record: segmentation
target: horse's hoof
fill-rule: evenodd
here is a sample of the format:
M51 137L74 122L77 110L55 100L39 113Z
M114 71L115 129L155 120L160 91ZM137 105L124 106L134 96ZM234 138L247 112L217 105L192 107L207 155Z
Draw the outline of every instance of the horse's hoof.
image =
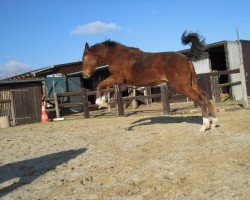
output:
M199 131L201 132L205 132L205 128L203 127L201 127Z
M203 124L199 131L201 132L205 132L206 130L210 129L210 122L209 118L203 117Z
M99 106L99 110L101 108L108 108L109 106L109 104L101 99L102 98L98 98L98 100L97 98L95 103Z
M110 105L106 102L103 102L97 106L99 106L99 110L101 108L108 108L109 106Z
M218 118L212 118L212 120L211 129L215 129L214 128L219 126L218 123Z
M101 98L100 97L96 99L95 103L100 106L102 103L103 102Z
M199 131L201 132L205 132L205 131L210 129L210 127L209 126L205 126L203 125L200 129Z

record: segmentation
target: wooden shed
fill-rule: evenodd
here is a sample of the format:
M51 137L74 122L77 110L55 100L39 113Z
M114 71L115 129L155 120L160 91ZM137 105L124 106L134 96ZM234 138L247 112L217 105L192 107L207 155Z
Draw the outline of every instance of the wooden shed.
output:
M0 80L0 109L0 116L9 116L13 125L25 124L40 121L41 115L41 102L43 98L48 99L53 99L53 93L64 92L72 91L71 92L82 90L80 89L84 87L91 90L95 90L97 83L109 76L109 72L106 66L99 69L95 71L94 75L89 79L83 79L81 74L82 62L78 61L79 62L74 62L50 66L42 68L22 74L7 78L3 80ZM79 102L80 96L73 96L65 98L66 97L60 98L60 102L68 103ZM24 107L29 104L33 106L30 113L23 112ZM75 111L82 111L82 106L73 108L71 108ZM93 96L88 99L92 102L96 101ZM22 102L15 102L15 100L22 98ZM38 102L39 107L36 108L36 104L34 102ZM11 110L11 105L15 107ZM35 97L35 101L31 99ZM53 106L53 100L49 102L51 102ZM34 103L32 105L30 101Z
M242 59L243 64L245 72L247 91L248 96L250 96L250 83L249 79L250 67L250 40L241 40L239 41L222 41L214 43L209 44L205 45L207 56L205 59L198 61L194 62L194 66L197 74L210 72L216 70L216 71L231 70L239 68ZM228 93L231 99L238 100L242 100L242 92L241 85L236 85L229 88L223 88L223 93ZM219 84L227 83L229 81L233 81L233 82L241 80L239 74L234 74L226 76L219 76ZM205 89L208 84L203 79L197 82ZM180 52L186 55L189 51L189 49L181 51ZM211 91L206 91L209 93Z
M8 116L10 120L12 126L24 124L28 124L42 121L41 120L41 113L42 91L42 79L31 79L29 80L22 80L4 81L0 81L0 116Z

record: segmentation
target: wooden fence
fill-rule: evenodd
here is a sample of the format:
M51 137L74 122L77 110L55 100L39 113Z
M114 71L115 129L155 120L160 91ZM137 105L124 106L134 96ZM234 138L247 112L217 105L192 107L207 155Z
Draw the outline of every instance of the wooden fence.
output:
M54 93L56 115L58 119L60 116L60 111L59 113L60 108L79 106L83 106L84 116L85 118L89 118L90 114L89 113L89 108L94 107L99 107L95 104L91 104L88 100L88 97L91 96L96 95L96 91L91 91L84 88L80 91L74 92ZM128 96L122 97L122 91L124 91L121 87L132 87L125 85L116 85L110 92L115 92L115 99L112 100L111 103L116 103L118 106L118 110L119 116L124 116L124 101L137 100L141 100L158 98L160 97L163 104L163 111L166 115L170 113L170 89L168 84L162 84L155 87L160 87L160 93L141 96ZM240 69L233 69L235 70L217 71L208 73L198 74L196 78L203 78L207 79L207 82L210 83L209 88L211 88L212 96L215 100L216 103L220 102L221 88L224 87L230 87L241 84L241 81L219 84L218 76L227 75L238 73L240 73ZM61 97L68 97L71 96L82 96L82 102L65 103L61 103L57 100Z
M96 91L91 91L85 88L82 88L81 91L72 92L54 93L54 102L56 114L56 118L60 118L60 108L66 108L70 107L81 106L83 107L84 115L85 118L89 118L90 114L89 113L89 108L97 107L99 106L88 101L88 97L90 96L94 96L96 95ZM153 94L141 96L130 96L122 97L122 91L126 90L121 87L126 88L129 86L125 85L115 85L115 87L110 89L111 90L109 91L114 93L115 98L111 100L111 104L117 104L118 108L118 112L119 116L123 116L124 114L124 101L129 101L135 99L135 100L139 100L152 99L161 97L161 99L163 103L163 112L169 114L170 112L169 99L169 95L168 88L167 84L160 84L162 85L157 86L161 88L161 92L157 94ZM66 103L60 103L59 99L61 98L59 97L69 97L72 96L80 96L82 97L82 101L78 102Z
M220 96L221 94L221 88L224 87L231 87L236 85L240 85L241 83L241 81L231 82L220 84L219 83L219 76L228 75L238 73L240 73L240 70L238 69L234 69L234 70L216 71L215 71L208 73L198 74L197 77L200 78L205 78L209 80L210 78L210 83L211 87L212 95L214 98L216 103L219 103L221 100Z

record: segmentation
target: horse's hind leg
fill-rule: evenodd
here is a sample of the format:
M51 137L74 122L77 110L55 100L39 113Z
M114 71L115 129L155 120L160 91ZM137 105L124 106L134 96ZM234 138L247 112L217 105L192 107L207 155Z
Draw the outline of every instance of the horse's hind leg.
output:
M204 96L199 90L195 90L193 87L190 86L186 87L180 92L191 99L199 105L201 109L203 120L203 124L201 128L200 127L200 131L204 132L208 129L210 128L210 122L207 108L207 104Z
M208 96L202 89L197 86L199 85L196 85L192 87L197 91L200 92L204 95L206 105L209 112L211 114L212 120L211 128L216 128L214 127L218 126L218 118L217 118L215 113L214 108Z

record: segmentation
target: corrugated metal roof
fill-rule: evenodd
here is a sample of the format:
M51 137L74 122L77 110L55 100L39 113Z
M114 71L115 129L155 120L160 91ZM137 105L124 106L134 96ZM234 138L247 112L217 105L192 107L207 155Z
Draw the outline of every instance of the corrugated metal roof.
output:
M39 79L37 78L38 79L34 79L20 80L0 80L0 85L14 84L29 83L41 82L45 80L40 78Z
M205 45L205 50L207 50L211 48L220 47L218 46L223 46L229 41L221 41L219 42L208 44ZM189 52L190 51L190 47L189 49L186 49L178 51L179 52L184 54Z
M50 74L54 74L61 73L65 75L66 74L71 73L78 72L81 70L82 62L80 61L77 62L67 63L64 64L54 65L42 68L25 73L17 75L0 80L0 82L12 81L27 80L36 80L36 79L40 80L40 79L45 77Z

